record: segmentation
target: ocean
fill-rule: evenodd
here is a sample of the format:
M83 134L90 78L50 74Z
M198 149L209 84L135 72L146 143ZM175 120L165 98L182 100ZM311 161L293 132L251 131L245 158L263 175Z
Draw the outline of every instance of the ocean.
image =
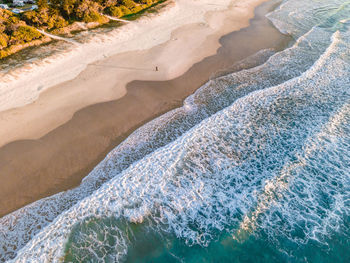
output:
M280 31L293 37L294 41L284 51L263 50L233 66L234 72L223 74L212 79L184 101L183 107L171 111L139 128L117 147L87 176L79 187L36 202L22 210L20 214L12 214L0 219L0 260L14 262L313 262L350 262L350 0L284 0L268 17Z

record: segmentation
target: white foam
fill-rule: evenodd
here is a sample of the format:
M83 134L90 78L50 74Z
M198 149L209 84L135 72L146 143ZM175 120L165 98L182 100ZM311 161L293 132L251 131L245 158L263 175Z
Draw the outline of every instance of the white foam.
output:
M15 262L24 262L30 259L31 262L56 262L62 255L64 246L75 224L89 217L121 217L131 222L141 222L150 216L155 223L165 224L167 230L186 240L190 244L196 243L206 246L215 236L216 231L231 231L238 225L241 212L247 215L259 202L259 193L271 193L277 189L282 192L277 196L277 200L289 194L287 186L275 188L274 181L279 173L299 155L308 152L308 138L316 138L322 128L339 109L350 100L349 85L349 45L342 39L349 34L335 33L332 44L310 68L301 75L276 86L252 92L236 101L230 106L206 119L173 142L151 153L122 172L105 164L116 159L113 153L93 173L107 173L114 178L103 185L95 192L62 214L27 244L18 254ZM282 210L291 226L294 218L288 210ZM271 203L268 210L281 209L281 203ZM314 233L315 227L305 228L306 234ZM299 198L302 207L307 205L309 201ZM264 220L261 228L274 221ZM341 205L342 196L337 198L336 206ZM309 187L314 191L320 190L310 183ZM346 207L341 207L345 214L349 212ZM266 230L277 231L271 225ZM334 230L333 223L327 226ZM263 214L270 217L270 211ZM347 163L341 162L342 167Z
M74 224L90 216L123 216L132 221L138 222L159 212L162 216L153 219L157 222L167 223L171 231L193 243L199 242L204 245L210 241L213 230L231 229L233 224L239 227L241 214L249 216L259 204L259 196L266 196L264 192L273 194L283 189L279 196L283 196L285 187L274 187L281 169L288 167L297 154L303 156L308 141L317 136L334 112L344 104L348 97L349 75L349 35L347 31L338 32L311 25L302 29L303 33L293 46L272 56L265 64L212 80L185 101L184 107L170 112L140 128L105 158L83 182L79 188L39 201L0 220L2 245L9 250L0 252L10 258L31 239L22 250L18 258L46 262L46 253L57 256L62 252L62 247ZM266 208L256 215L265 215L270 209L276 209L275 204L262 202ZM290 127L284 117L291 115L296 127ZM44 242L51 242L44 254L39 247ZM195 222L199 229L188 229L187 222ZM259 224L259 228L270 229L266 218L266 227ZM139 209L129 209L131 203ZM40 234L37 225L45 229ZM217 114L202 122L201 121L217 112ZM29 256L36 248L35 257ZM15 244L17 248L11 250L11 244ZM59 237L56 242L50 236ZM112 180L99 188L102 183ZM282 8L290 7L285 3ZM312 3L306 7L311 9Z

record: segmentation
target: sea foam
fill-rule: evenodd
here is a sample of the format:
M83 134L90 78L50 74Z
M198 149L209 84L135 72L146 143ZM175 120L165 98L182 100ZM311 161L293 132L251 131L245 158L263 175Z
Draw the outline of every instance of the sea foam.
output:
M253 235L257 238L268 237L269 243L291 260L310 256L305 252L311 245L328 247L329 237L340 230L346 230L346 221L349 215L349 170L350 88L349 24L342 22L350 16L349 3L342 1L308 1L291 0L285 2L268 17L283 32L291 34L296 40L292 46L275 54L271 53L255 65L237 67L236 72L213 79L186 100L183 107L172 111L143 126L109 154L84 180L80 187L42 200L1 219L2 251L3 259L15 258L15 262L55 262L68 257L77 261L88 260L100 262L125 260L134 241L132 233L136 233L131 224L139 225L146 224L147 229L183 240L189 248L196 245L208 247L224 232L229 233L229 238L243 242Z

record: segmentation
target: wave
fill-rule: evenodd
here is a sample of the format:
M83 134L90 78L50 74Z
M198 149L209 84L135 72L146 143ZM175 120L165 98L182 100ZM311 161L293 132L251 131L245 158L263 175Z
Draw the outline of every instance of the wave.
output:
M158 233L166 240L183 240L186 249L196 246L209 247L218 240L225 243L234 240L243 243L250 238L268 238L271 245L288 258L297 259L305 255L305 244L311 243L325 245L330 234L345 228L349 215L348 196L349 128L350 79L349 24L344 20L349 19L348 4L343 1L309 1L289 0L268 16L281 31L291 34L296 40L292 46L275 54L265 50L256 56L256 64L250 59L232 66L235 72L213 79L184 101L184 106L159 117L137 130L125 141L111 152L84 180L78 188L42 200L0 219L0 253L3 261L15 257L15 262L52 262L63 260L104 262L128 259L139 234L136 226ZM171 257L180 258L184 256L173 251Z

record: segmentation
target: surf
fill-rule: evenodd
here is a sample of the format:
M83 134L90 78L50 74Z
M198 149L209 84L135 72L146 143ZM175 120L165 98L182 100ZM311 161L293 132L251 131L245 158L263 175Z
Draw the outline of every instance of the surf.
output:
M284 2L268 16L280 31L292 35L295 41L289 48L277 53L263 51L255 56L257 63L241 62L232 73L212 79L186 100L183 107L169 112L138 129L108 155L84 180L80 187L39 201L0 220L0 234L7 251L0 251L6 258L15 257L15 262L51 262L69 260L115 261L140 260L138 238L141 233L158 245L153 250L158 252L149 258L157 260L169 258L175 262L191 258L191 251L196 251L198 258L212 257L205 251L220 251L222 259L235 247L243 250L233 250L239 256L246 247L252 248L252 239L260 245L268 241L268 251L275 260L303 262L300 258L306 257L313 261L325 255L327 244L333 245L335 252L345 248L330 237L337 235L344 241L349 234L346 223L349 217L348 200L349 124L350 81L349 24L344 22L350 15L347 1L309 1L290 0ZM306 252L311 247L319 249L319 255L311 255ZM218 243L227 245L226 252L218 247ZM334 252L325 260L337 258Z

